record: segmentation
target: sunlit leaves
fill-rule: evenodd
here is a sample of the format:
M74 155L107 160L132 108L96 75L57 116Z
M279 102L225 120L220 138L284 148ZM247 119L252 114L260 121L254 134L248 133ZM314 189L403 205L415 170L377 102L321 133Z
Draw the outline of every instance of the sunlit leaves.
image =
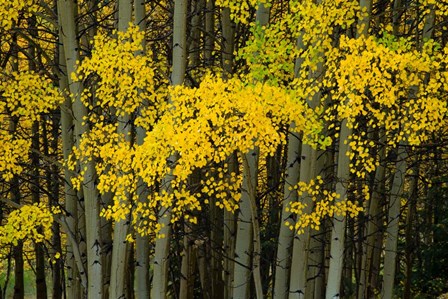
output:
M310 227L318 231L323 221L326 217L340 216L344 216L356 217L363 209L363 208L345 198L345 199L340 200L340 195L333 191L324 188L324 181L319 175L314 181L314 179L307 183L305 182L301 182L296 186L294 186L300 198L309 197L312 199L312 207L309 207L309 213L305 213L304 210L308 207L300 201L294 202L286 210L296 215L298 220L293 223L290 220L285 223L291 230L295 230L299 234L303 233L305 228Z
M32 123L40 119L41 115L56 109L63 99L56 88L52 84L50 80L37 74L30 72L14 72L10 74L2 74L0 77L0 123L3 128L10 128L0 131L0 142L2 145L0 149L0 172L3 178L7 181L13 178L13 174L19 174L23 169L21 163L27 160L31 142L28 138L24 138L16 132L10 130L19 128L22 130L27 130L31 129Z
M237 23L242 22L240 23L247 24L250 19L251 14L257 7L260 3L267 6L271 6L271 1L267 0L261 0L263 1L257 0L217 0L216 5L229 8L231 13L230 15L233 20Z
M19 241L28 239L38 243L50 240L53 234L52 227L54 220L54 215L61 213L58 207L49 208L43 203L38 203L40 204L25 205L9 214L6 223L2 226L0 226L0 246L4 246L9 244L13 245L17 245Z
M15 23L24 12L26 17L28 15L33 11L37 11L38 7L36 0L8 0L6 1L2 1L0 7L0 23L1 29L6 31L11 29Z
M124 32L114 32L117 36L116 38L109 36L105 33L97 35L93 42L93 48L91 57L84 59L78 68L77 73L72 75L74 80L85 80L92 87L83 91L82 100L87 107L93 108L92 97L95 96L95 105L99 105L103 109L110 107L116 109L117 116L135 112L137 108L141 106L144 99L153 105L156 100L155 91L154 72L150 59L151 53L147 53L147 55L135 55L137 51L142 51L142 41L144 38L144 33L139 31L137 26L130 26L128 31Z
M354 40L342 35L339 48L334 48L328 56L328 70L324 84L329 87L333 88L332 99L337 102L337 111L339 120L347 119L349 127L358 128L360 118L365 119L368 128L384 128L388 145L395 146L402 142L406 142L412 145L417 145L427 140L431 133L443 128L447 111L446 84L446 49L438 51L435 44L430 41L424 45L422 50L418 51L410 41L403 39L395 39L387 34L381 39L376 39L372 37L362 37ZM359 136L350 136L351 159L357 158L353 163L352 172L357 172L361 164L365 172L358 172L358 176L364 177L366 172L372 172L378 163L369 153L376 146L367 139L367 135L363 132Z

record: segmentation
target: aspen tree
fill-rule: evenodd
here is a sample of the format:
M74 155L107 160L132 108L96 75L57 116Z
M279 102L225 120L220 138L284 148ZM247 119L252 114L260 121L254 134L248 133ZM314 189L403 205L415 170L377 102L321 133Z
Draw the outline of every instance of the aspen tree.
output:
M223 275L224 287L223 294L224 298L230 298L232 293L232 285L234 269L234 264L231 258L234 256L235 244L235 228L236 230L235 214L231 211L224 209L224 217L223 248L224 256ZM233 71L234 58L233 54L234 50L235 28L235 24L230 17L230 9L224 6L221 10L222 42L222 57L223 79L231 78ZM237 168L238 163L236 154L232 154L229 158L229 173L238 173Z
M143 236L137 233L135 245L135 261L136 259L135 272L136 287L135 294L137 299L142 299L149 298L150 292L150 279L149 274L150 264L149 257L150 241L148 236ZM147 23L146 20L145 0L134 0L134 6L135 18L134 25L138 26L141 32L145 32ZM138 200L139 202L144 203L148 197L148 189L143 180L139 179L137 188ZM136 126L136 141L137 145L141 145L143 142L146 134L145 129L140 126ZM142 39L142 46L143 50L141 52L137 52L136 55L146 55L146 40ZM143 102L143 106L147 103Z
M126 237L129 231L130 215L126 215L125 219L119 219L115 220L113 231L112 260L111 266L110 287L109 296L112 298L118 298L125 297L126 292L125 288L126 270L130 261L127 261L127 251L130 250ZM118 31L123 33L127 31L131 22L133 4L131 0L120 0L118 3ZM130 148L131 142L131 115L127 112L120 113L117 120L118 124L117 130L119 134L123 135L123 142L128 143ZM127 191L124 195L125 198L121 198L122 204L129 204L131 194Z
M259 156L260 153L258 148L254 148L248 153L242 153L243 167L243 173L242 192L239 207L237 222L235 248L235 260L233 280L233 298L245 298L250 297L250 291L251 271L254 275L254 279L256 294L256 298L260 299L263 298L263 292L261 284L260 266L259 262L261 253L260 234L256 205L257 184L258 180ZM259 2L256 14L256 26L262 27L267 25L269 21L269 6Z
M95 185L95 171L93 161L88 163L87 168L82 170L83 178L83 193L85 205L86 237L87 259L88 285L86 289L88 298L95 298L102 297L103 287L102 280L103 276L102 269L100 251L100 226L98 196L98 191ZM76 4L71 0L58 0L58 13L62 34L61 39L63 44L66 61L66 65L68 74L74 73L77 67L76 63L80 58L78 50L79 46L76 37L77 32L75 21L75 14ZM75 97L72 107L73 111L74 121L75 143L79 145L81 136L90 130L84 120L87 115L87 110L80 98L81 94L82 86L80 82L74 82L70 75L69 80L69 86L71 95Z
M392 184L391 193L389 198L389 202L386 231L385 236L385 249L384 260L383 281L381 295L382 298L392 298L394 289L394 284L395 280L398 238L401 202L401 194L403 193L407 168L407 155L406 150L402 144L397 150L397 157ZM432 36L435 19L435 12L434 5L430 5L429 12L425 18L421 40L421 44L429 40ZM412 86L410 92L411 93L417 89L422 88L422 86ZM411 99L414 95L410 94L409 96Z
M161 224L160 235L164 238L157 238L155 246L155 255L153 261L153 279L151 293L151 298L158 299L166 298L167 294L168 276L168 263L169 247L171 231L170 225L171 219L171 213L170 208L160 207L158 214L160 226ZM174 86L183 84L185 75L187 56L187 50L186 37L187 33L186 29L187 7L188 9L187 1L183 0L175 0L174 4L173 23L173 43L171 83ZM161 188L164 192L168 193L172 192L171 182L174 178L172 174L168 174L162 181ZM166 160L174 166L177 159L177 155L173 155Z
M333 222L333 228L331 236L330 263L328 274L328 281L326 291L326 298L328 299L340 297L340 291L341 279L343 268L343 263L345 240L345 216L335 216ZM340 126L340 131L337 176L338 180L336 184L336 192L342 200L348 196L347 192L350 170L350 160L349 156L350 152L349 141L349 137L352 133L352 129L349 125L346 119L343 119ZM357 38L368 35L370 20L370 15L368 14L358 22L358 29ZM360 6L362 10L366 12L371 11L372 1L370 0L360 0Z

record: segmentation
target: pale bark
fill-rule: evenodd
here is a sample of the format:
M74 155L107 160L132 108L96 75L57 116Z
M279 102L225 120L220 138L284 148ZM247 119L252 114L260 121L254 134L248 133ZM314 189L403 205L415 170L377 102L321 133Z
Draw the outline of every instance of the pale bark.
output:
M324 252L326 240L325 239L325 219L323 219L320 229L316 231L311 231L308 249L307 280L306 286L305 299L318 299L323 298L324 294L325 286L324 274L325 252ZM328 169L331 169L332 158L327 151L317 151L316 153L317 157L315 170L317 175L321 175L325 182L326 180ZM331 183L326 182L321 188L331 189Z
M289 291L289 298L302 298L307 292L306 291L308 278L309 258L309 250L311 231L311 227L306 227L301 235L294 237L293 244L291 267ZM300 159L300 169L299 180L303 182L308 183L317 176L320 170L318 167L323 167L323 163L318 164L317 150L313 149L310 145L302 144ZM298 200L307 206L304 208L304 214L308 214L312 212L312 208L314 204L311 195L304 193ZM310 97L307 101L310 108L315 109L320 105L321 96L319 92ZM323 70L323 64L318 62L316 71L309 74L309 77L314 80L318 80ZM296 62L296 76L299 75L300 66L302 62L298 59ZM302 43L301 38L298 38L297 43L298 48L306 48ZM314 293L314 285L309 288Z
M204 8L204 0L198 0L196 1L191 1L191 9L192 13L191 22L191 32L188 40L189 54L189 67L194 69L200 66L200 54L201 54L200 50L201 32L204 28L201 28L202 18L202 12Z
M72 149L74 145L72 126L73 126L73 121L71 113L71 101L69 97L65 97L60 109L61 113L61 128L62 150L64 160L67 161ZM71 185L72 174L67 167L64 167L64 183L65 207L67 214L65 219L69 231L73 233L77 230L76 226L77 212L77 196ZM77 298L81 296L79 279L77 279L77 265L73 250L73 246L77 247L76 242L71 242L69 237L66 248L67 252L66 256L67 272L66 270L67 280L66 286L67 290L67 295L68 299ZM67 71L65 67L65 56L63 47L59 45L59 63L61 70L59 74L59 86L60 90L65 92L68 91L68 84ZM78 261L82 264L81 260Z
M401 195L403 191L407 165L406 160L408 156L404 148L401 146L398 150L396 168L393 180L391 193L390 197L388 217L388 226L386 230L386 236L384 260L383 278L383 282L381 294L382 298L392 298L395 277L396 265L398 233L401 202ZM434 5L431 5L429 13L425 17L425 21L423 30L419 47L421 47L424 42L432 37L435 19ZM419 86L413 86L412 89L417 90ZM427 79L429 79L429 75L427 75Z
M126 292L125 285L127 262L127 253L129 246L126 237L128 233L129 225L129 219L130 215L127 215L125 219L116 220L114 224L113 235L112 258L109 293L109 297L112 299L125 297ZM129 0L119 0L118 23L118 32L126 32L131 21L132 13L132 2ZM125 115L118 117L118 132L124 136L124 142L131 144L131 129L130 116L127 112ZM129 191L125 193L126 198L118 199L123 203L127 203L130 199Z
M303 298L306 291L308 260L308 254L310 234L310 228L304 228L304 232L294 237L293 246L289 292L289 298ZM307 183L316 176L316 166L317 154L316 150L312 149L310 145L304 144L303 143L301 152L300 173L300 181ZM304 192L302 196L298 199L307 206L304 209L304 214L310 214L312 210L313 202L310 197L311 195Z
M328 279L326 291L326 299L338 298L340 295L341 275L342 276L344 252L345 230L345 225L346 221L344 216L335 216L333 220L333 228L331 237L330 262L328 273ZM349 165L350 161L347 155L349 149L348 142L348 138L351 134L351 129L347 127L347 122L345 119L341 125L338 159L338 165L337 176L338 180L336 186L336 193L340 195L339 201L346 199L347 195L347 187L349 176Z
M236 235L235 252L235 260L233 280L233 298L247 298L251 296L250 291L251 273L253 270L256 295L258 299L263 298L263 293L261 283L261 277L259 264L260 254L260 235L256 204L255 201L257 189L259 149L255 148L248 153L242 153L244 156L242 191L239 206ZM256 14L256 22L258 26L265 26L269 21L269 8L259 2Z
M407 156L404 147L400 147L398 150L396 167L393 180L389 202L388 217L388 225L386 230L385 253L384 258L383 281L383 285L381 293L381 298L387 299L393 297L394 283L396 263L398 234L401 203L401 195L403 191L406 171L407 166L406 159Z
M243 177L241 197L239 203L239 208L237 222L237 233L235 249L235 261L234 270L233 291L232 298L247 298L251 297L250 293L251 271L255 265L251 265L251 257L259 254L259 252L252 252L253 241L254 237L253 222L251 203L251 193L256 190L258 174L258 168L259 150L255 149L244 155L246 163L243 166ZM258 222L258 219L253 220Z
M276 260L277 264L275 272L274 293L274 298L287 298L289 293L289 277L291 262L291 248L294 235L294 231L290 229L284 223L289 220L292 225L292 217L291 213L286 212L286 208L288 208L291 203L297 201L297 192L294 188L297 184L299 180L300 165L301 153L300 155L301 143L298 137L291 132L288 136L287 157L284 188L283 195L283 201L279 236L278 243ZM292 124L289 129L294 129L296 124Z
M171 232L170 222L171 218L171 213L170 209L161 207L158 214L159 223L161 226L160 234L164 237L156 239L155 250L155 254L153 262L153 282L151 292L151 298L156 299L161 298L165 298L167 292L168 278L168 262L169 244ZM171 77L171 85L179 85L183 84L186 68L187 55L186 34L187 7L188 3L184 0L175 0L174 10L173 33L173 67ZM171 181L175 178L169 173L162 181L161 188L168 193L172 192ZM167 159L174 165L178 155L173 155Z
M194 291L194 275L193 271L194 263L193 250L191 234L191 230L186 223L184 226L184 231L183 246L182 255L180 284L179 299L192 299Z
M331 239L330 260L328 275L328 279L326 291L326 299L336 298L340 296L340 288L343 268L344 256L345 228L346 220L344 216L334 216L333 227ZM337 201L345 200L347 197L347 190L349 177L350 173L349 168L350 160L348 156L347 156L350 150L348 137L352 134L352 129L347 126L347 120L342 120L340 131L339 145L338 162L336 192L340 197ZM357 37L368 34L371 15L372 0L360 0L360 7L368 12L368 16L358 21L358 26Z
M82 189L84 197L85 209L87 262L88 282L87 292L88 298L102 298L102 275L100 239L99 233L100 229L98 198L98 192L94 184L96 175L93 162L88 162L84 173ZM69 75L76 70L76 62L79 58L78 45L76 36L75 11L75 3L71 0L58 0L58 15L62 33L61 38L64 48L67 70ZM79 145L80 138L89 129L87 125L83 123L83 119L87 114L87 110L80 99L81 83L72 81L71 77L68 76L70 92L75 98L73 104L74 127L75 131L76 144Z

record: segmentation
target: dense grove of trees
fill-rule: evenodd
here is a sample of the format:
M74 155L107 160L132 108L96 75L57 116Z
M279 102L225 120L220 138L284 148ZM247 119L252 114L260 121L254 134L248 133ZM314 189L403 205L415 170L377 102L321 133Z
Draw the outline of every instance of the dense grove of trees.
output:
M10 0L0 4L0 298L24 298L26 286L33 284L38 298L247 298L434 298L448 292L448 122L448 2L432 0L103 0Z

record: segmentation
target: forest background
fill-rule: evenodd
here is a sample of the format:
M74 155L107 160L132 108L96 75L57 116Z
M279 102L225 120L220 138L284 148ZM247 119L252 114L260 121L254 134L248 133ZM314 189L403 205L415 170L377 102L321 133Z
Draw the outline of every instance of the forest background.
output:
M190 0L156 1L134 0L1 0L0 13L0 298L24 298L31 283L38 298L434 298L448 292L448 180L447 173L448 29L448 2L432 0Z

